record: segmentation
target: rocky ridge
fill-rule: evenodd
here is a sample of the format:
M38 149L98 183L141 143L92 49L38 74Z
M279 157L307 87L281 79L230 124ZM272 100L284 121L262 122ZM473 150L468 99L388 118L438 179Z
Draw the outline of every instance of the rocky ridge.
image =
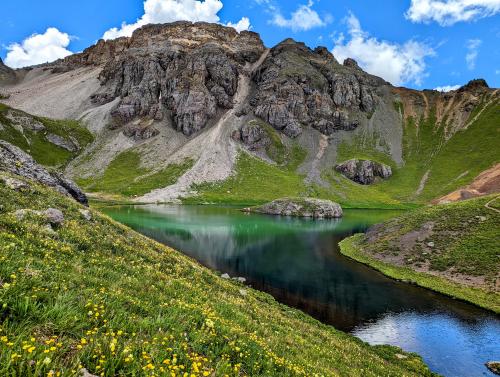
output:
M170 117L174 128L188 136L203 129L216 115L219 109L229 109L233 107L233 98L237 91L239 74L243 71L245 64L255 62L261 55L265 49L258 34L246 31L238 33L233 29L214 24L202 23L177 22L163 25L147 25L134 32L131 38L121 38L110 41L101 41L81 54L71 56L60 63L55 71L69 69L82 65L104 65L99 77L101 88L91 98L94 104L103 105L119 97L119 102L111 111L115 128L141 117L159 121L166 116ZM141 132L140 138L156 136L157 132ZM129 134L137 135L137 133L129 130Z
M84 205L88 205L88 200L86 196L74 182L57 173L50 172L46 169L37 163L26 153L19 148L7 142L0 140L0 173L2 170L16 175L36 181L42 184L53 188L63 194L71 197ZM25 183L6 176L0 176L4 183L14 189L22 189L27 188Z

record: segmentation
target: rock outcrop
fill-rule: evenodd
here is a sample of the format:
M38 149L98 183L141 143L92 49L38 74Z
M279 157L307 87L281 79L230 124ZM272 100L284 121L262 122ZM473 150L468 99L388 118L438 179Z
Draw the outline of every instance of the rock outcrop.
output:
M234 29L215 24L182 22L175 22L170 24L156 25L147 25L135 31L131 38L122 38L110 41L100 41L94 46L75 56L69 57L62 62L59 69L70 68L81 65L104 65L99 77L101 89L91 97L95 104L101 105L112 101L118 97L120 101L111 111L114 121L119 125L127 123L139 117L161 121L165 116L170 117L174 128L186 135L190 135L204 128L210 120L216 116L218 109L228 109L233 107L233 98L237 90L239 76L246 64L255 62L265 49L260 37L256 33L245 31L238 33Z
M34 161L33 158L19 148L7 142L0 140L0 172L3 170L38 182L42 184L53 188L65 195L72 197L77 201L88 206L88 200L86 196L74 182L56 173L52 173ZM2 179L7 185L8 176Z
M255 207L245 208L244 211L274 215L302 217L323 218L340 218L343 214L342 209L340 205L332 201L313 198L281 198L260 206Z
M388 178L393 174L390 166L380 163L368 160L351 159L335 166L335 170L336 170L349 179L360 184L367 185L374 183L377 177L384 179Z
M339 64L330 52L325 47L318 47L313 51L303 44L288 38L273 48L258 74L254 77L257 87L255 94L251 101L255 114L290 137L296 137L302 132L302 128L308 126L314 127L324 134L329 135L338 130L353 130L358 126L362 117L367 118L374 111L377 100L377 87L389 85L383 80L362 71L352 59L347 59L344 65Z
M244 124L237 130L235 130L232 136L235 141L239 141L243 143L248 149L254 151L263 148L267 147L271 142L268 135L264 129L256 122L250 122Z
M4 64L1 58L0 59L0 83L10 83L14 81L15 81L16 77L15 71L9 67Z

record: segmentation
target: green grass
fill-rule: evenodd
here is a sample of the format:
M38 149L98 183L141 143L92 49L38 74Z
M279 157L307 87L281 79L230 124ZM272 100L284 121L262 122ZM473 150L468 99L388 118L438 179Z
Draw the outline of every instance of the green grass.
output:
M340 243L342 253L371 266L394 278L410 281L422 286L465 300L500 313L500 294L496 288L500 263L498 256L500 252L498 229L500 229L500 214L483 206L493 197L489 196L452 204L428 207L407 213L400 217L387 222L377 230L377 238L368 240L361 234ZM425 239L401 247L401 240L414 232L420 232ZM432 275L424 272L414 272L418 266L427 266ZM484 284L466 284L475 278L484 279ZM398 265L383 262L398 256ZM426 224L432 224L432 230L429 234L423 231ZM452 280L451 276L462 277L462 280ZM431 248L426 245L430 242L435 243Z
M17 146L27 152L39 163L46 166L55 167L64 167L69 161L77 156L80 151L70 152L49 142L44 136L50 133L58 135L67 139L71 137L78 141L81 151L94 140L91 133L77 121L71 120L54 120L46 118L32 116L21 111L12 109L3 104L0 104L0 123L4 125L4 129L0 131L0 138ZM6 117L7 111L12 111L41 123L46 129L36 132L25 128L21 134L12 124L12 122Z
M390 165L393 171L393 176L389 179L371 186L365 190L367 196L378 196L382 193L393 200L403 202L426 203L433 199L444 195L468 183L481 172L489 168L500 160L498 149L498 138L500 134L500 105L497 101L486 108L478 119L466 129L458 131L452 138L446 141L444 131L446 118L441 125L437 122L434 110L431 110L428 117L417 120L409 117L403 126L403 155L404 165L398 168L389 155L378 150L372 145L361 140L355 140L351 143L343 143L339 146L338 155L338 161L343 161L351 158L370 159ZM422 178L428 170L429 176L420 195L415 194ZM482 102L471 115L470 120L484 106ZM403 111L401 102L394 105Z
M149 169L144 168L140 166L141 161L140 156L136 151L130 150L121 153L110 163L102 176L85 179L79 179L78 183L91 192L98 192L116 194L122 195L126 197L139 196L143 195L155 189L165 187L174 184L180 176L193 166L193 161L189 159L180 164L172 164L157 172L153 172Z
M317 185L307 185L304 181L304 176L295 171L305 157L305 152L301 147L291 149L289 164L281 167L270 164L245 152L239 154L236 165L236 173L225 181L215 183L198 185L194 188L199 194L194 197L185 198L183 202L192 204L199 203L213 203L247 205L256 205L271 201L278 198L289 197L312 197L336 201L345 208L363 208L396 209L415 208L414 204L401 202L393 199L383 192L374 190L369 187L357 184L340 175L331 169L328 173L323 174L323 178L330 183L331 187L321 187Z
M174 371L174 375L215 376L361 376L427 376L431 375L418 356L389 346L371 346L353 337L322 324L299 311L277 303L269 295L224 279L178 252L148 239L92 210L92 220L88 221L77 211L83 207L66 197L33 183L23 192L13 191L0 183L0 304L0 376L45 376L50 375L73 376L83 367L91 373L104 376L141 376L164 375ZM41 210L49 207L57 208L64 212L65 222L53 231L47 231L44 218L32 214L20 222L11 212L26 208ZM405 354L408 358L400 358L397 354Z
M304 196L307 190L307 188L303 181L304 177L288 169L267 163L245 152L241 152L238 157L236 165L236 173L225 181L214 183L197 185L195 188L200 194L193 198L186 198L185 201L191 203L207 202L212 203L253 204L259 204L279 197L292 196Z

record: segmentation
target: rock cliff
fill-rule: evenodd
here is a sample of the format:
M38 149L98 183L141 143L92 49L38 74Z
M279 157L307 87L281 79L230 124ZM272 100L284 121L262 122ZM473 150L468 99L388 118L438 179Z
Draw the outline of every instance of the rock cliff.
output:
M38 182L47 186L52 187L62 194L72 197L77 201L87 206L88 201L86 196L74 182L57 173L50 172L46 169L37 163L26 153L19 148L7 142L0 140L0 172L3 170ZM14 181L10 178L6 177L1 178L6 184L22 189L24 184Z
M392 170L390 166L380 163L368 160L351 159L340 164L336 165L335 169L349 179L358 183L366 185L374 183L377 177L379 178L386 179L392 175Z

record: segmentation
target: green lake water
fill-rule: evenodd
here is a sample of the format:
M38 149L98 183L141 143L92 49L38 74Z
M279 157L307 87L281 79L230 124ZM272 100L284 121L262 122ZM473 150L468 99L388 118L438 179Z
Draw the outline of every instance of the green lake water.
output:
M418 287L392 280L373 270L341 255L338 248L339 241L352 234L365 231L369 226L399 214L395 211L379 210L345 210L344 218L337 220L320 220L279 217L244 213L233 207L156 205L104 207L103 212L143 234L172 247L199 261L203 265L232 277L244 277L248 285L271 294L279 301L302 310L323 322L350 333L372 344L391 344L421 355L432 370L446 376L460 377L493 376L484 366L485 361L500 360L500 321L498 317L475 307Z

